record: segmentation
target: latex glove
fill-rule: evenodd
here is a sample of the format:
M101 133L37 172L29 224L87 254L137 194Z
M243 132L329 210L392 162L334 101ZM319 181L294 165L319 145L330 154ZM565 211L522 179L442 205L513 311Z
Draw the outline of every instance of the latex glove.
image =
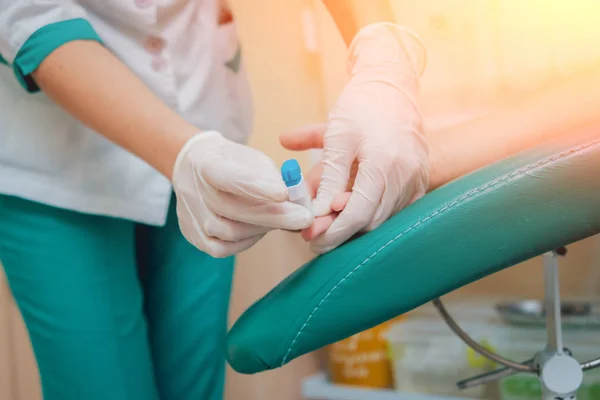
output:
M350 188L342 194L335 197L331 203L332 213L327 215L315 218L313 224L308 228L302 230L301 235L304 240L309 242L326 232L345 207L351 195L351 184ZM305 179L306 184L310 194L313 199L316 197L317 190L322 177L323 167L323 163L317 163L308 173Z
M177 213L180 229L186 239L196 247L214 257L226 257L240 252L250 247L260 240L271 229L299 230L309 227L313 221L312 213L302 206L286 201L287 189L274 162L260 151L228 140L214 130L198 134L189 140L179 153L174 167L173 185L177 198Z
M358 167L356 162L351 165L350 178L345 192L334 197L331 204L332 212L326 215L315 217L313 224L308 228L302 230L301 235L304 240L309 242L326 232L346 206L351 194ZM280 143L287 149L297 151L323 148L323 137L327 127L323 124L318 124L313 126L292 132L280 135ZM304 179L311 198L315 199L322 178L323 170L323 162L317 162L306 175Z
M332 212L331 204L334 198L344 192L349 182L352 163L358 162L358 172L347 205L326 232L312 240L311 249L318 253L324 253L338 246L359 232L372 230L407 205L424 195L429 184L428 147L422 132L422 120L417 108L418 80L425 64L425 51L419 39L410 31L394 24L380 23L368 26L359 32L350 47L349 61L351 77L330 114L324 136L323 173L314 204L315 216L325 216Z

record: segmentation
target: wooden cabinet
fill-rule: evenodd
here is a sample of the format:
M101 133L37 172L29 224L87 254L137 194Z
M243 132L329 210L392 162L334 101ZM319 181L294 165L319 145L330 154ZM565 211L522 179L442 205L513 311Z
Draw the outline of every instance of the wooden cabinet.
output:
M11 324L11 347L13 350L14 356L12 360L12 367L14 370L13 378L15 387L13 391L14 393L14 400L42 400L38 369L33 353L28 333L26 329L20 312L11 297L9 305Z
M39 379L39 375L31 347L29 336L26 330L20 313L12 297L0 264L0 400L42 400Z
M0 270L0 400L17 400L14 395L14 370L13 365L14 353L11 344L10 313L9 303L10 301L10 294L1 267Z

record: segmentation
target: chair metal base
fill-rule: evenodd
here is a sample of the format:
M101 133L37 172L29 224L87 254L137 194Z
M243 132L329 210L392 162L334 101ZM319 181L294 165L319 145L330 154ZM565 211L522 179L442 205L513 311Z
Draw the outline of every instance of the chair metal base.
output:
M517 362L503 357L490 351L470 337L467 333L463 331L449 313L440 299L433 300L434 305L452 331L473 350L485 357L503 366L503 368L467 379L457 383L459 388L464 389L492 382L517 373L527 373L537 375L540 380L542 391L542 400L575 400L577 391L583 380L583 372L600 366L600 358L580 363L572 356L568 349L563 346L561 316L561 304L559 286L558 257L566 255L566 249L563 247L543 255L545 286L545 300L547 340L546 347L535 354L532 359L524 362Z

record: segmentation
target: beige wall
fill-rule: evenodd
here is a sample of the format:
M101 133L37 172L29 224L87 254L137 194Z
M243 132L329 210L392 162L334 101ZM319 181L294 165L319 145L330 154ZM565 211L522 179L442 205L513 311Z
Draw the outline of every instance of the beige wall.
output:
M41 389L39 383L37 368L27 333L20 313L12 297L0 263L0 400L41 400Z
M307 154L298 155L285 151L279 144L277 137L282 132L308 123L323 120L325 110L320 105L320 71L317 63L304 49L300 14L304 0L230 0L238 25L254 94L256 118L251 144L267 153L279 164L289 157L297 157L304 168L309 166ZM297 236L278 232L270 234L255 247L240 255L238 260L231 309L232 321L247 307L310 257L307 247ZM294 400L299 399L301 378L318 370L318 359L312 354L293 362L281 369L252 376L239 375L230 370L227 385L227 400L264 400L277 399Z
M12 337L10 328L10 308L9 310L10 296L9 291L5 280L2 271L0 271L0 399L5 400L13 400L14 381L13 370L12 366L14 355L11 348Z

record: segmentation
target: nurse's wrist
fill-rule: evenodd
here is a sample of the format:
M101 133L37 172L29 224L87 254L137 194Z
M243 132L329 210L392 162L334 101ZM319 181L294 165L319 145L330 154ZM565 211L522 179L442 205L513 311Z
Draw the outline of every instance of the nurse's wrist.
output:
M154 167L172 182L175 165L178 158L185 146L193 137L201 132L201 130L190 124L185 123L179 128L172 131L172 140L167 145L161 157L157 157L157 163Z
M349 63L353 72L358 72L370 70L381 72L382 67L395 69L400 68L405 72L407 68L411 68L417 78L422 74L426 63L426 49L420 37L414 32L406 27L390 22L377 22L364 27L356 34L349 47Z

